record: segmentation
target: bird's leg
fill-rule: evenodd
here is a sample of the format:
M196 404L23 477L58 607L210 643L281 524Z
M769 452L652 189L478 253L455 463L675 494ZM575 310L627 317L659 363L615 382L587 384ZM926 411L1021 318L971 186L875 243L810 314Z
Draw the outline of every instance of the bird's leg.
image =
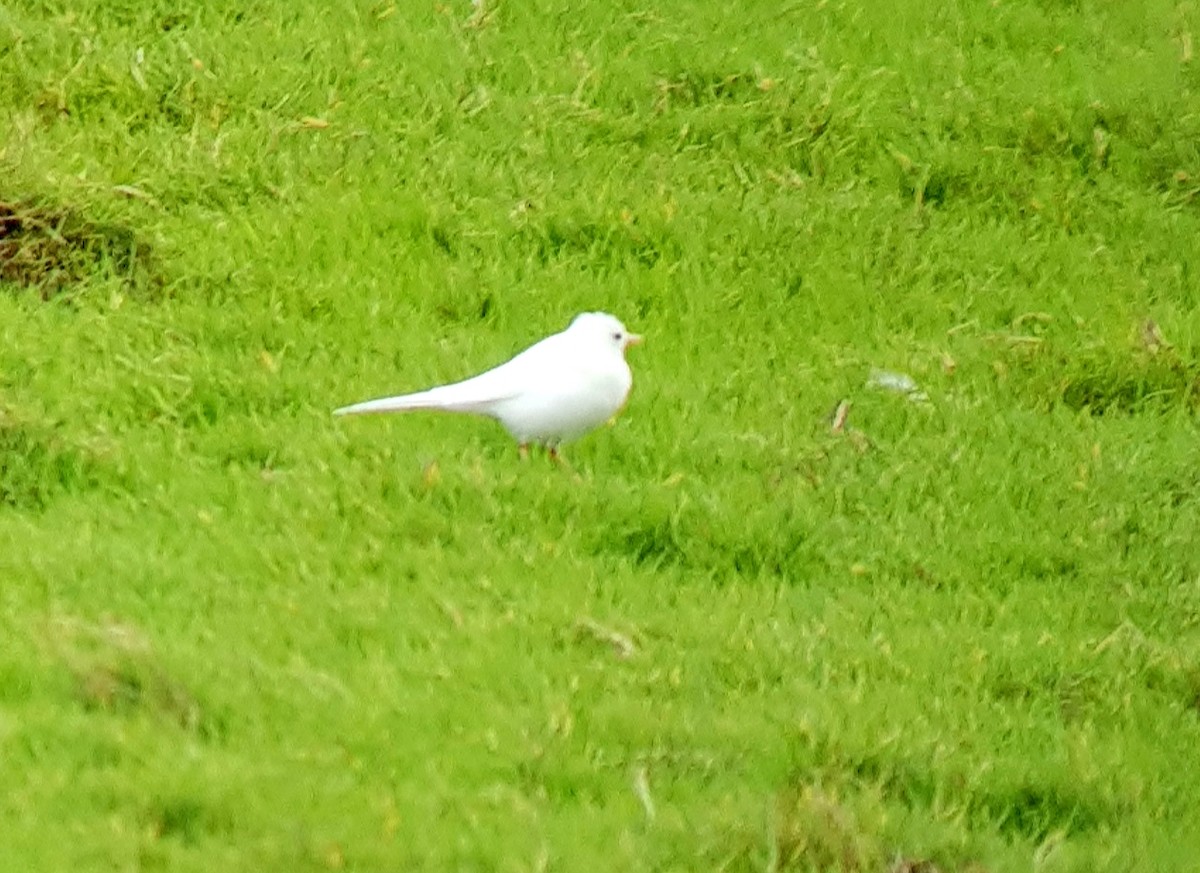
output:
M518 451L519 457L522 462L528 461L529 455L529 447L527 443L523 443L518 446Z
M557 465L569 471L571 467L559 450L557 445L551 444L547 446L547 452L550 459Z
M576 482L581 482L583 481L580 475L570 464L559 450L558 445L547 445L547 452L548 456L555 464L559 469L571 475L572 479Z

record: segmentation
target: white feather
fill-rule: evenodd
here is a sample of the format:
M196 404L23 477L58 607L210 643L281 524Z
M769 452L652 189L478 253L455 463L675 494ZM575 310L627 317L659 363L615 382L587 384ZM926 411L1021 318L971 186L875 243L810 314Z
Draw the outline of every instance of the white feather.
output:
M625 349L642 338L629 333L617 319L604 313L585 313L577 316L566 330L546 338L496 368L466 380L417 392L362 402L334 410L336 415L432 410L482 415L497 419L522 446L534 441L551 447L582 435L611 418L624 406L633 379L624 355Z

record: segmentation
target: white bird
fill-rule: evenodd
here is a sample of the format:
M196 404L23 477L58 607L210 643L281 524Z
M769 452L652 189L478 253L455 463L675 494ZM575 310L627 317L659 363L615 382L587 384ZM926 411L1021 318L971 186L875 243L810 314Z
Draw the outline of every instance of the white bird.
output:
M565 330L543 339L498 367L466 380L414 393L367 401L334 410L335 415L421 410L437 410L486 416L498 420L518 442L521 458L526 458L530 443L543 445L557 461L559 444L579 437L612 418L626 404L633 377L625 358L625 349L642 341L642 336L628 332L619 319L601 312L580 313Z

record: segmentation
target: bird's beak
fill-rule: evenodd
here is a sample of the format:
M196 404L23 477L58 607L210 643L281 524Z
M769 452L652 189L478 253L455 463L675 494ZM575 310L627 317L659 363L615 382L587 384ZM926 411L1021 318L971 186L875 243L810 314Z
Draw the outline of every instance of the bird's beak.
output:
M644 337L641 335L632 333L627 335L626 340L626 347L640 345L644 342Z

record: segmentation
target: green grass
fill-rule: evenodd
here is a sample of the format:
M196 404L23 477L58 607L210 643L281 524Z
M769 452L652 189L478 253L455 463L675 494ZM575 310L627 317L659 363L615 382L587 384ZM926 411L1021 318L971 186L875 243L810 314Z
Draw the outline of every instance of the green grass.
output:
M997 3L485 3L481 19L464 3L303 3L29 2L0 7L0 205L43 217L20 241L5 226L0 255L27 259L0 284L0 835L11 869L1118 871L1193 870L1200 847L1200 425L1200 58L1192 59L1195 4L1007 0ZM568 448L576 477L539 460L523 466L503 430L485 421L426 415L335 421L333 406L460 377L497 362L586 309L608 309L649 340L632 354L635 394L619 422ZM873 368L909 372L931 399L924 405L864 386ZM849 432L830 432L829 413L849 399Z

